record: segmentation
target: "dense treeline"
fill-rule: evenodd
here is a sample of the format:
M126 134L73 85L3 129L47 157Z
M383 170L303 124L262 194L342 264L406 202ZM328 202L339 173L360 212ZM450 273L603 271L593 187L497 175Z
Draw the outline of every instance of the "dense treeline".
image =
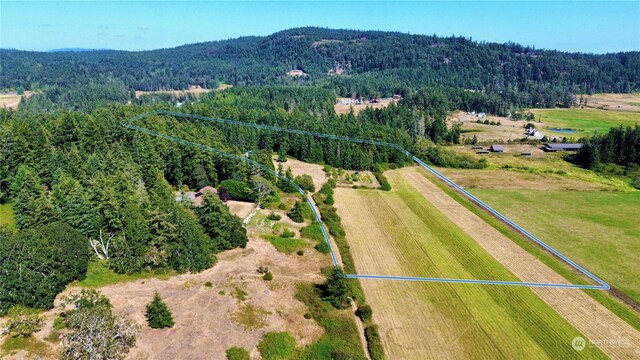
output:
M53 297L70 281L83 279L89 254L106 262L115 272L126 273L172 269L180 271L201 271L215 263L215 253L247 244L246 232L239 219L231 214L218 197L205 195L202 207L193 208L188 202L178 203L172 187L188 186L195 189L208 185L217 186L220 181L231 178L244 181L251 176L259 176L255 169L187 147L156 139L122 128L120 121L146 109L118 105L98 109L92 114L62 111L37 115L27 111L0 111L0 202L13 202L17 231L2 230L0 245L0 295L1 313L17 302L31 307L46 308L52 306ZM173 119L157 119L156 125L185 138L199 137L199 142L226 149L221 133L210 127L189 123L183 127ZM257 161L266 161L264 156L257 154Z
M515 44L478 43L462 37L442 37L371 31L335 30L316 28L299 28L279 32L265 37L249 37L181 46L177 48L138 52L106 51L41 53L2 49L0 58L3 75L0 79L0 89L41 89L51 85L69 89L87 84L110 84L121 81L128 90L186 89L191 84L213 89L221 82L237 85L264 85L300 83L323 84L341 95L388 96L394 93L404 94L410 89L420 86L440 86L474 90L497 96L508 104L523 106L552 107L558 105L569 106L576 92L627 92L640 90L640 52L633 52L599 55L540 50ZM308 76L292 78L285 74L292 69L302 69ZM345 73L341 75L329 75L329 71Z
M603 164L615 164L623 166L632 167L636 169L640 166L640 124L633 127L628 126L626 127L621 126L616 128L611 128L606 134L598 135L585 139L584 144L576 156L576 161L581 165L587 168L593 169L597 169Z
M176 108L172 105L126 105L113 103L96 107L92 112L59 110L45 112L0 110L0 202L13 202L18 232L4 231L1 250L3 278L0 288L3 311L16 302L35 307L48 307L56 293L70 281L81 279L84 275L88 254L107 263L112 270L121 273L174 269L178 271L199 271L212 265L218 252L247 244L246 233L239 219L228 212L219 197L266 201L276 179L273 175L238 161L130 130L120 125L122 121L151 110ZM459 141L459 128L448 129L444 121L447 111L458 103L447 100L446 92L424 89L413 93L400 103L381 110L368 109L358 114L336 115L333 108L335 93L320 87L243 87L212 93L182 107L181 112L391 142L412 150L414 144L453 142ZM289 155L307 161L345 168L376 170L379 163L405 164L410 160L395 149L229 125L156 114L136 121L138 126L240 155L244 154L272 169L271 154ZM64 257L36 250L48 243L72 240L84 253L70 266ZM176 201L176 189L199 189L208 185L220 188L220 197L206 194L201 208ZM48 271L57 276L40 276L42 255L50 256ZM301 177L296 180L310 190L313 182ZM56 275L61 268L71 271L70 275ZM10 256L20 247L22 256ZM14 273L22 268L24 277ZM61 226L69 227L69 231L61 231ZM279 187L287 182L277 181Z

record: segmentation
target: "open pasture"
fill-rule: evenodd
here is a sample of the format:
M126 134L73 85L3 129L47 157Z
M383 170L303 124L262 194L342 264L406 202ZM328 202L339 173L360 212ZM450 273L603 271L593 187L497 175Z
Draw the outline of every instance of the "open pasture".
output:
M638 275L640 260L640 242L638 238L640 231L640 224L637 219L640 208L640 191L626 192L583 191L578 192L504 189L473 189L473 193L516 222L527 226L528 230L579 263L584 265L640 304L640 279Z
M616 111L640 112L640 93L615 94L611 94L599 93L601 94L585 95L587 104L586 107L594 108L598 108ZM580 97L578 95L576 101L579 101Z
M580 138L593 135L597 133L601 134L606 133L609 129L620 125L627 126L632 126L636 124L640 124L640 113L636 112L618 111L612 111L608 110L587 108L583 109L577 108L571 108L569 109L536 109L531 111L536 115L536 121L541 120L542 124L535 123L537 127L542 127L542 133L552 136ZM573 133L566 133L549 130L553 128L568 129L577 130Z
M531 289L518 287L360 280L366 295L374 310L375 322L380 325L384 348L390 358L418 358L427 353L436 358L485 358L491 354L499 354L506 358L524 357L545 358L551 357L576 358L576 354L568 344L579 332L539 298ZM519 280L516 276L503 266L410 185L397 170L387 173L394 190L388 192L336 188L336 204L345 228L358 273L367 274L406 275L480 279ZM604 355L592 347L590 356L597 358Z

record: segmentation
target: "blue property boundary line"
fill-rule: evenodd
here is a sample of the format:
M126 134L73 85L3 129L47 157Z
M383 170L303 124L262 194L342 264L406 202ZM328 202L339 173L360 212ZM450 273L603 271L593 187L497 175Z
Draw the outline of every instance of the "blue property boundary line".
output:
M320 226L325 241L329 247L331 256L334 266L339 267L334 251L323 223L313 204L304 190L297 185L293 180L281 175L265 166L251 159L168 135L162 134L130 124L133 122L152 115L162 115L207 121L225 124L234 125L309 136L368 144L393 148L410 157L418 164L455 189L482 208L486 210L511 226L523 235L535 242L561 259L583 274L601 285L586 285L503 281L441 278L357 274L345 274L346 278L363 279L373 279L399 281L405 281L478 284L535 287L547 287L581 289L609 290L611 286L599 278L515 223L504 216L412 154L397 144L365 139L285 128L274 126L236 121L168 111L153 111L144 113L124 121L122 125L126 128L211 152L245 162L258 167L293 185L304 197L312 210L317 222Z

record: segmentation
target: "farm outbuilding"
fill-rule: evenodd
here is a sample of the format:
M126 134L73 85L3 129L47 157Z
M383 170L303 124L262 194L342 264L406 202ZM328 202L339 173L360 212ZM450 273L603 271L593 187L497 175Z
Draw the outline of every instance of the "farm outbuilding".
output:
M502 145L491 145L490 150L493 152L504 152L504 146Z
M562 151L577 151L581 148L583 144L581 143L547 143L545 144L544 145L543 150L551 152Z

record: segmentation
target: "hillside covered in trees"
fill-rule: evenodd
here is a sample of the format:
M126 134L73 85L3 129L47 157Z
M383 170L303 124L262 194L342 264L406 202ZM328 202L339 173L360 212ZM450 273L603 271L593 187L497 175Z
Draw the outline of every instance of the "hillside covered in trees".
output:
M599 55L542 50L515 44L480 43L461 37L441 37L374 31L336 30L317 28L298 28L279 32L266 37L249 37L180 46L176 48L137 52L115 51L65 52L44 53L2 49L0 89L28 90L43 89L52 94L51 101L56 102L69 96L63 93L75 87L78 96L93 96L83 87L104 87L102 96L114 100L126 100L130 90L186 89L190 84L214 89L221 81L233 85L319 84L341 95L386 96L396 93L404 95L412 88L419 86L434 86L473 90L496 95L510 105L543 107L570 106L576 93L640 91L640 52L633 52ZM294 69L304 70L305 76L290 77L287 72Z

